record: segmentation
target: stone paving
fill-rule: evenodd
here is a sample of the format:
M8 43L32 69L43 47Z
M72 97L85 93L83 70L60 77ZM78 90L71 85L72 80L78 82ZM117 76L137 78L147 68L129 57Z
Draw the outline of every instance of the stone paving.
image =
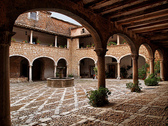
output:
M88 104L88 100L86 96L87 91L97 89L97 80L89 79L76 79L74 87L60 88L55 88L47 87L45 82L22 83L14 84L10 84L11 100L11 118L13 126L27 125L38 126L93 126L126 126L124 125L133 126L168 126L168 82L160 82L158 86L153 86L148 87L144 85L142 79L141 81L142 93L131 93L129 89L126 88L126 83L133 80L120 80L110 79L106 80L107 87L112 93L109 98L110 104L104 107L93 107Z

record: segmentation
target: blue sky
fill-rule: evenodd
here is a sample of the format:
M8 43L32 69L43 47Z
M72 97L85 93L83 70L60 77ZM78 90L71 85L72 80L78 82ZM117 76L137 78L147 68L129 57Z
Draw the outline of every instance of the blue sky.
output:
M82 25L73 19L65 15L55 12L50 12L53 14L50 16L57 18L71 23L76 24L81 26Z

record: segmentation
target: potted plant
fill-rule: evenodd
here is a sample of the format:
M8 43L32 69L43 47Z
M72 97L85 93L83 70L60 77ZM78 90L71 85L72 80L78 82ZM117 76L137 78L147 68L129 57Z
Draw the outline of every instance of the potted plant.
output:
M94 107L100 107L105 105L109 103L108 99L108 95L112 94L111 93L107 88L101 87L97 90L92 90L88 92L87 91L87 96L89 100L89 104Z
M95 74L95 78L98 78L98 71L97 67L94 67L93 69Z
M64 45L64 48L67 48L67 45Z
M94 48L94 44L92 44L91 47Z
M116 45L116 43L111 41L107 44L108 46L115 45Z
M88 48L92 46L88 45L86 47Z
M16 42L16 41L12 36L11 40L12 42Z
M127 44L126 40L124 40L123 39L122 44Z
M36 43L39 45L40 44L40 40L38 39Z

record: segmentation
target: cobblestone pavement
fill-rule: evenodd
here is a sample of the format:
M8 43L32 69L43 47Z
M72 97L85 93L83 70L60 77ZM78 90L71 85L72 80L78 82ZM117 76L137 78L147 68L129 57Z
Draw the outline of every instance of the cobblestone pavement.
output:
M126 83L133 80L120 80L110 79L106 80L106 84L109 89L112 93L109 98L110 104L105 107L92 107L88 104L88 100L86 96L87 91L97 89L97 80L87 79L82 79L80 80L76 79L74 87L62 88L51 88L46 86L46 82L21 83L15 84L10 84L11 98L11 118L13 126L21 125L48 126L89 126L93 125L98 126L126 126L124 125L133 126L168 126L168 82L160 82L158 86L153 86L148 87L143 84L143 81L139 81L142 83L142 93L131 93L129 89L126 89Z

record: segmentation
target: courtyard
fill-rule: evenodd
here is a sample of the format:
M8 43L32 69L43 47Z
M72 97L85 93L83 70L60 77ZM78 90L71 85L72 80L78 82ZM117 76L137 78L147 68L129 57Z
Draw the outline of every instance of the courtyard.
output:
M88 99L86 95L88 91L97 89L97 83L98 83L96 79L75 79L75 87L59 88L46 87L47 81L41 81L29 83L22 83L10 84L11 106L11 121L13 126L21 125L25 125L60 126L83 126L87 125L104 126L110 126L117 125L121 126L125 125L134 126L140 125L143 126L166 126L168 123L168 82L164 81L159 83L159 86L151 86L149 87L144 85L144 81L140 80L142 91L141 93L133 93L125 87L127 82L132 82L132 80L126 79L121 80L111 79L106 79L106 87L111 91L111 95L109 97L110 105L103 107L93 107L88 104Z

